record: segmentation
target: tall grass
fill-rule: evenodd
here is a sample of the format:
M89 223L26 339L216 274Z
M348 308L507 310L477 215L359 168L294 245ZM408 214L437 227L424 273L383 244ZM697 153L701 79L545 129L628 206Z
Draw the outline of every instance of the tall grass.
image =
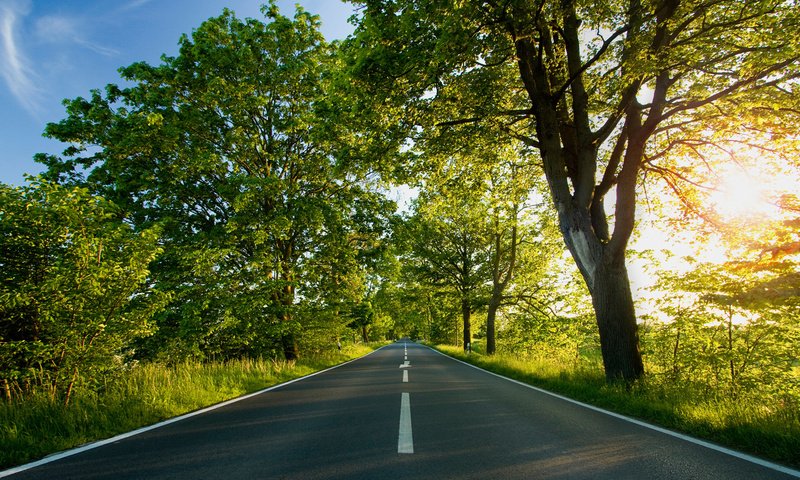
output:
M157 364L138 365L107 381L98 391L78 393L66 407L45 393L10 402L0 401L0 468L5 468L43 457L48 454L129 431L315 372L370 352L371 346L346 346L342 352L331 352L293 362L246 359L221 363L187 362L172 366Z
M780 400L759 398L757 392L734 397L723 393L716 395L690 385L668 382L652 377L647 377L631 386L607 384L601 365L597 362L576 360L566 361L558 356L546 355L523 357L500 354L489 356L478 353L465 354L461 348L439 345L437 349L451 356L488 370L580 401L745 452L796 467L800 465L800 399L787 398Z

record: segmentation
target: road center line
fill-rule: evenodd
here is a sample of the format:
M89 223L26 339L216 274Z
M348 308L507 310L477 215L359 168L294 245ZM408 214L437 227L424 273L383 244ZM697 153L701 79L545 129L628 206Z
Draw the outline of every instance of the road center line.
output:
M403 392L401 398L401 408L399 425L398 448L398 454L414 454L410 406L410 396L408 392Z
M408 383L408 370L403 370L403 383Z

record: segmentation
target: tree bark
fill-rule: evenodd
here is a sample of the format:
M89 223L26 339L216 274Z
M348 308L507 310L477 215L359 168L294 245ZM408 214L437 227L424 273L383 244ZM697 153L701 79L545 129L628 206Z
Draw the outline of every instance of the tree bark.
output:
M520 37L516 42L522 80L529 94L535 114L537 135L546 176L558 215L561 233L586 283L591 295L600 337L603 360L607 380L632 382L643 375L643 364L639 348L636 318L625 262L625 249L633 227L635 204L635 184L644 141L640 138L628 143L624 163L617 180L617 204L614 234L608 239L606 230L594 231L592 217L604 217L602 202L592 202L593 193L603 196L603 190L595 191L586 178L595 176L597 150L583 148L579 138L589 135L588 128L578 129L578 137L561 137L558 110L551 102L547 71L532 40ZM565 152L579 152L579 157L571 168ZM642 126L628 119L629 128ZM574 145L562 145L562 139ZM575 189L572 193L569 178Z
M294 361L299 359L299 349L297 341L296 336L293 332L287 332L282 336L281 341L283 349L284 356L287 361Z
M280 296L280 303L282 310L279 316L280 321L285 327L281 340L284 356L287 361L296 361L299 357L299 348L296 335L294 328L291 324L293 320L293 315L291 311L294 304L294 287L290 284L288 284L281 289ZM287 275L283 278L288 282L291 282L291 276Z
M507 256L508 260L503 273L501 265L503 254L502 235L500 231L500 223L498 218L495 219L495 230L496 228L492 266L492 276L493 280L492 295L489 301L487 316L487 336L486 353L492 356L496 351L496 314L503 301L503 293L513 276L515 271L518 242L518 235L516 222L519 214L519 206L514 203L512 210L514 217L514 223L511 229L511 234L509 242Z
M463 329L463 347L464 351L467 351L469 347L468 346L471 342L471 307L469 298L465 296L462 300L462 307Z
M493 295L488 304L487 317L487 334L486 353L490 355L494 354L496 351L496 315L501 303L501 293L497 295Z
M592 292L592 301L596 316L600 338L603 361L607 381L611 382L620 381L631 382L641 377L645 373L639 348L638 327L626 268L624 263L599 262L594 273L595 280Z
M284 356L287 361L296 361L299 357L299 348L295 330L292 324L293 318L292 310L294 305L295 296L294 277L293 273L294 269L294 242L290 240L288 241L278 241L276 246L281 254L281 268L280 279L285 283L278 292L278 302L282 311L279 313L279 320L285 327L281 340Z
M70 381L67 387L64 398L63 403L65 407L69 405L71 398L74 386L77 380L78 376L78 368L74 366Z

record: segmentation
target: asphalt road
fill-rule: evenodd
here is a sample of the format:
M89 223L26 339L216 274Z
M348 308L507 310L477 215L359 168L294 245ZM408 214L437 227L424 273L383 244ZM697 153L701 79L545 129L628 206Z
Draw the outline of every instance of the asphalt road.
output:
M479 479L795 479L800 473L789 470L782 472L671 436L540 392L462 364L416 344L399 342L343 366L248 398L217 409L12 474L13 480L34 479L338 479L474 478Z

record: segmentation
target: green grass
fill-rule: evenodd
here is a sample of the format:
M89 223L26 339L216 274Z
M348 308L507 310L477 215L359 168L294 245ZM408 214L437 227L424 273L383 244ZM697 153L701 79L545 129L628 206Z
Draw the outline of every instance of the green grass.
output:
M782 402L766 401L754 395L735 398L708 395L686 386L657 381L651 378L646 378L629 388L624 385L607 385L601 366L593 362L571 362L552 357L524 358L500 354L489 356L479 353L465 354L461 348L440 345L434 347L446 354L493 372L599 407L774 461L796 467L800 466L800 412L797 401Z
M220 363L187 362L170 367L158 364L139 365L110 381L97 393L84 392L76 395L68 407L50 399L47 395L33 396L22 401L8 402L0 401L0 468L8 468L60 451L129 431L300 377L369 353L372 346L346 346L342 351L306 358L294 363L266 360L243 360Z

